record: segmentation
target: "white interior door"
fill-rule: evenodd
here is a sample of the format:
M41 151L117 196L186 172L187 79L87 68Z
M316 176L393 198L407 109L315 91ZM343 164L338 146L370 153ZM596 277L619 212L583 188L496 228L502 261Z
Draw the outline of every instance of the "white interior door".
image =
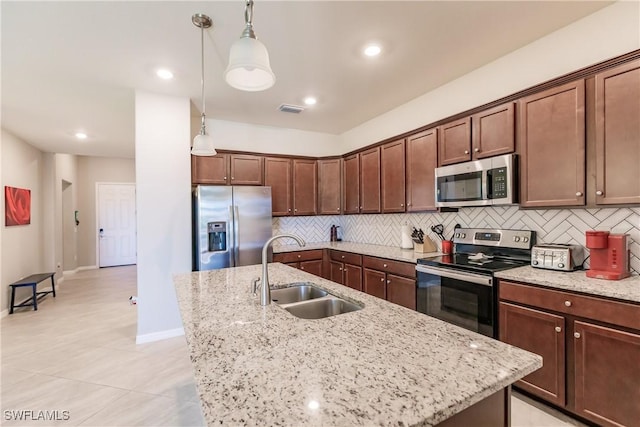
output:
M99 267L103 267L136 264L137 260L136 247L136 218L135 195L135 184L97 184L98 220L99 259L98 263Z

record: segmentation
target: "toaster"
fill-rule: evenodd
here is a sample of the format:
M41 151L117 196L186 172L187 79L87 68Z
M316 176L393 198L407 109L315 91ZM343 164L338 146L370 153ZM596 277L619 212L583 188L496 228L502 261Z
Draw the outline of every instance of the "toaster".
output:
M531 267L563 271L573 271L581 268L585 258L585 251L582 246L573 244L541 244L533 246L531 254Z

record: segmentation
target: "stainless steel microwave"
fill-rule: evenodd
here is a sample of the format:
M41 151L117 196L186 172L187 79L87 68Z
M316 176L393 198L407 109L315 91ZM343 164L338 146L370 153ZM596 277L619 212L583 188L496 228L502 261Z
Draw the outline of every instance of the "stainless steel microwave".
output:
M518 202L516 181L517 173L517 155L510 154L436 168L435 172L435 183L436 207L454 207L500 205L514 204Z

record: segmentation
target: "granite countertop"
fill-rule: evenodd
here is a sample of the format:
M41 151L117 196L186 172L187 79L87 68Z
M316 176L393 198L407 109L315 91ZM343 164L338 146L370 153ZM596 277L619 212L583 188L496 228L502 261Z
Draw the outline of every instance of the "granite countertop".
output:
M585 271L563 272L534 268L530 266L525 266L495 273L495 277L543 286L556 289L607 297L629 302L640 303L640 277L636 275L617 281L588 278Z
M268 265L272 287L281 287L288 283L310 281L339 297L365 305L362 310L317 320L298 319L273 303L263 308L250 290L252 279L260 276L260 265L190 273L173 277L203 412L207 424L286 425L434 425L498 391L542 366L542 357L279 263Z
M319 242L315 243L308 243L304 248L297 245L285 245L273 246L273 253L280 253L304 250L321 249L332 249L372 256L413 263L417 263L417 259L440 255L440 252L422 253L417 253L412 249L402 249L398 247L348 242Z

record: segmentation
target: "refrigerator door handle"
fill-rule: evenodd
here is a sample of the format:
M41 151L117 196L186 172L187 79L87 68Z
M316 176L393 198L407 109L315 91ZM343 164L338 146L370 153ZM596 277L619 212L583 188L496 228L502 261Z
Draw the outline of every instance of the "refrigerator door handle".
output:
M234 228L234 233L233 231L235 241L233 246L234 250L234 266L239 266L239 244L240 240L239 233L239 215L238 206L234 204L233 209L233 214L234 222L233 220Z
M229 267L235 267L236 265L234 260L235 252L236 238L235 233L233 229L234 219L235 221L234 215L234 211L233 206L229 206L229 217L230 221L227 224L227 233L229 242L228 251L229 263Z

